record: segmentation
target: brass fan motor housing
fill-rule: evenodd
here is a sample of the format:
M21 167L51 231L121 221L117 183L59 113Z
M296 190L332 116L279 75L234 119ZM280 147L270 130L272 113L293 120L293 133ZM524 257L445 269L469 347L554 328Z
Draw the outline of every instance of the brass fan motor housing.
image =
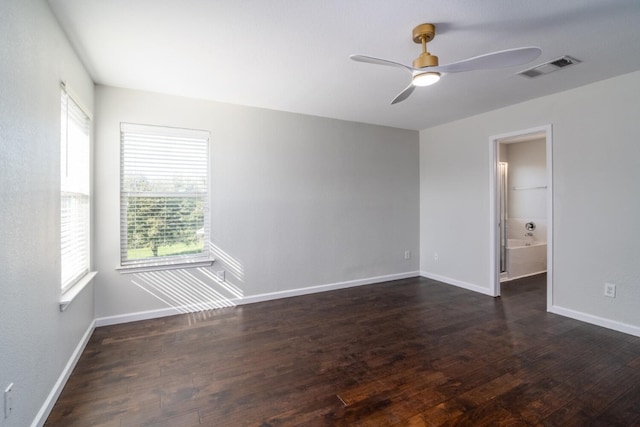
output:
M417 26L413 29L412 36L414 42L423 46L423 51L418 58L413 61L413 68L421 68L438 66L438 57L430 54L426 49L426 43L431 41L435 36L435 27L433 24L425 23Z
M419 57L413 60L413 68L422 68L427 67L438 66L438 57L430 54L427 51L426 53L422 53Z

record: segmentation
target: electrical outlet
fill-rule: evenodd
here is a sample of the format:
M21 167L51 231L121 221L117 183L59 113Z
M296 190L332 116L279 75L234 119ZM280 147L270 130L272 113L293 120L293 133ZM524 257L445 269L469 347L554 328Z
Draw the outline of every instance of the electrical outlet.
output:
M4 415L5 419L8 418L11 413L13 409L13 397L12 395L13 383L11 383L5 388L4 393Z
M225 271L223 270L217 270L219 271L215 271L215 274L218 279L222 281L226 280L225 279Z
M604 288L604 296L611 298L615 298L616 292L616 285L614 284L609 283L605 283Z
M434 254L434 260L437 261L438 261L439 257L438 253L436 251Z
M407 250L404 253L404 259L406 260L410 260L411 258L411 251Z

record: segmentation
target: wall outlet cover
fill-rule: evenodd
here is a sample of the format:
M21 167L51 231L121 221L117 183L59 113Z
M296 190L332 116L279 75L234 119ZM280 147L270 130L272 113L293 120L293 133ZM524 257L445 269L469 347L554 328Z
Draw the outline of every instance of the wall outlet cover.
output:
M604 295L607 297L611 298L615 298L616 292L616 285L614 284L609 283L605 283L604 290Z

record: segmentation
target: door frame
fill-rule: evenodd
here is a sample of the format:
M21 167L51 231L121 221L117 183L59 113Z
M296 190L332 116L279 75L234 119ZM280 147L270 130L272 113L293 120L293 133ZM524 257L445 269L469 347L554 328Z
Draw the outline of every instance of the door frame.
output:
M553 149L552 124L495 135L489 137L490 149L490 177L489 181L490 207L490 258L490 293L495 297L500 296L500 228L498 187L499 161L499 145L501 141L534 134L544 133L546 144L546 169L547 189L546 196L547 236L547 312L553 305L553 166L552 159Z

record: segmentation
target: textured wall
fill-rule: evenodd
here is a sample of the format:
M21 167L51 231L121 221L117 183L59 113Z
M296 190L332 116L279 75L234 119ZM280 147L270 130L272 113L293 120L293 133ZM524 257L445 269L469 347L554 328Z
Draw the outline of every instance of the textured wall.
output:
M617 322L618 326L630 325L640 332L640 246L638 242L640 238L640 200L637 196L640 179L640 146L637 142L640 126L637 115L640 108L640 71L612 79L421 131L421 270L469 283L488 290L490 277L489 254L489 174L491 163L489 153L491 136L551 124L553 128L553 286L553 305L590 319ZM618 284L616 299L603 298L604 282ZM432 259L435 251L440 253L439 262Z
M96 204L98 228L96 236L96 260L100 275L96 282L97 318L163 308L167 306L132 284L132 276L114 271L119 261L119 123L128 122L205 129L211 132L212 190L211 222L212 238L218 252L232 259L237 269L219 257L213 269L226 269L228 280L238 287L245 297L408 272L418 271L419 136L417 132L260 109L98 86L96 94ZM415 254L411 260L404 260L405 249Z
M0 425L23 427L31 424L82 337L93 322L93 288L87 287L64 313L59 312L58 305L60 294L60 217L59 210L60 80L66 80L88 106L93 106L93 83L72 50L45 2L33 0L3 2L0 18L0 166L0 243L0 293L3 299L0 314L0 386L3 390L9 383L14 382L14 410L9 418L0 417Z

